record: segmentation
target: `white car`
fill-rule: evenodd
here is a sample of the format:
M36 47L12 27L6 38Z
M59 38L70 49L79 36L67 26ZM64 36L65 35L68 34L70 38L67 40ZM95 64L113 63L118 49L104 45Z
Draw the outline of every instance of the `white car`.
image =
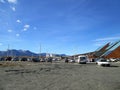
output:
M95 63L98 64L100 66L110 66L110 62L109 62L105 59L100 59Z
M70 64L71 63L75 63L75 60L71 59L69 59Z

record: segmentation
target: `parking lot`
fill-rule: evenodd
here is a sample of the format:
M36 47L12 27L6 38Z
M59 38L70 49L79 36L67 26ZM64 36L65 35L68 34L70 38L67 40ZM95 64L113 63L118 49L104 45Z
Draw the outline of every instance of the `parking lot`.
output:
M112 62L111 66L109 67L103 67L99 66L94 63L81 64L73 63L56 62L50 63L42 63L24 62L0 62L0 90L120 90L120 62Z

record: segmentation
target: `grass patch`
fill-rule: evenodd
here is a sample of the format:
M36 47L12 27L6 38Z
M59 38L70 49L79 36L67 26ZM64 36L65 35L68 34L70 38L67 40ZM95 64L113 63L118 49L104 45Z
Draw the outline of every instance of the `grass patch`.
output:
M23 67L23 65L18 62L4 61L6 62L0 62L0 67L5 67L18 66Z

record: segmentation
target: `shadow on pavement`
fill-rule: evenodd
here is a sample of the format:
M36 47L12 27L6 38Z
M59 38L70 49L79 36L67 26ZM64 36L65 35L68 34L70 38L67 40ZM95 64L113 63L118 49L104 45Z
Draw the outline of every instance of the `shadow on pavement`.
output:
M120 66L112 65L109 67L118 67Z

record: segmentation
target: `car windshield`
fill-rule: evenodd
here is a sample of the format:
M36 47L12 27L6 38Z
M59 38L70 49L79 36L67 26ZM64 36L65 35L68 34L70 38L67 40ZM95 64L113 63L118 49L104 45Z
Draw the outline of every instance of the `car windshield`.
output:
M80 57L80 60L85 60L87 58L85 57Z
M105 59L103 59L99 61L103 62L107 62L107 60Z

